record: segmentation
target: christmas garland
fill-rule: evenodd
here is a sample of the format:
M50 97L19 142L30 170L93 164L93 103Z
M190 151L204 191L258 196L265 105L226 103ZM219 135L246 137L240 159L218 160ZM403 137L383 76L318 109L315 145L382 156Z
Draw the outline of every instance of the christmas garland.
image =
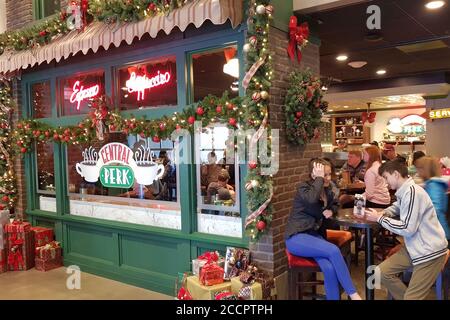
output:
M107 1L91 0L78 0L69 2L78 5L84 18L83 20L84 27L87 22L94 20L105 21L105 23L137 21L157 15L167 14L176 9L181 7L195 0L111 0ZM68 16L64 9L60 14L41 23L15 31L10 31L0 34L0 55L4 53L7 49L17 51L30 49L47 44L59 37L66 34L72 30L68 25L67 20Z
M11 119L14 108L14 103L11 94L11 88L7 82L1 82L0 85L0 210L13 208L16 201L17 193L14 171L14 167L11 143Z
M328 104L323 99L323 92L321 88L321 83L318 78L313 76L311 70L304 70L302 71L295 71L290 74L289 81L290 85L285 100L286 128L287 138L291 143L303 146L314 138L318 138L320 135L319 127L320 129L322 115L326 112Z
M269 91L273 74L271 63L272 58L268 48L269 23L273 9L268 0L252 0L249 7L248 18L248 40L243 49L247 56L247 73L243 83L246 90L246 97L229 99L226 92L222 97L208 96L198 103L191 106L180 112L173 115L151 120L131 118L124 118L119 111L113 111L108 98L104 96L91 101L90 106L92 110L87 117L76 126L62 127L52 127L38 120L30 119L24 120L18 123L13 134L13 147L16 152L24 154L32 150L33 141L57 142L65 144L85 144L102 137L104 131L121 132L128 134L138 134L144 137L151 137L154 142L158 142L169 137L174 130L188 129L192 134L195 121L201 121L203 127L215 122L220 123L226 122L230 128L250 129L255 128L259 129L250 140L250 148L257 148L258 141L267 129L270 138L270 128L268 124L268 117ZM261 235L268 230L272 217L271 199L273 194L272 177L261 173L264 167L257 158L248 162L249 170L246 178L247 204L249 212L245 225L247 234L252 241L258 240ZM140 1L155 3L156 1ZM271 153L270 144L268 152Z

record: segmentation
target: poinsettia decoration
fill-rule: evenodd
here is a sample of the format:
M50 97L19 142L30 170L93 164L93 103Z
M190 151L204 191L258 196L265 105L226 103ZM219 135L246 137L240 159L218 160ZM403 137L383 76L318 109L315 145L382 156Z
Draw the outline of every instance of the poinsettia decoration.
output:
M309 26L307 22L302 23L299 27L298 25L297 16L291 16L289 24L289 41L287 51L289 56L292 61L294 61L296 56L299 63L301 62L302 57L302 53L301 51L308 42L309 34Z
M293 144L304 145L314 138L318 138L322 115L326 112L328 103L323 100L323 93L320 80L312 74L309 69L304 71L296 71L291 73L289 81L291 85L287 93L285 101L286 123L286 132L288 140Z

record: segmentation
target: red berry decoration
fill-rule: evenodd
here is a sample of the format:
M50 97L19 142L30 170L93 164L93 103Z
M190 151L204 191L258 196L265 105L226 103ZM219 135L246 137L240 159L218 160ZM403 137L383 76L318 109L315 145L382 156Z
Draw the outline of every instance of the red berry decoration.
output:
M2 201L5 202L9 202L9 197L6 195L5 194L2 198Z
M26 153L27 152L27 148L21 148L21 153Z
M166 129L166 124L164 123L160 123L159 126L160 130L163 131Z
M204 114L204 110L203 107L199 106L196 111L196 113L200 116L202 116Z
M193 125L195 121L195 117L194 116L190 116L188 119L188 123L192 125L192 123Z
M301 118L303 114L300 110L299 112L296 112L296 116L297 118Z
M262 220L261 220L257 222L256 227L259 231L263 231L266 227L266 222L265 222Z
M216 108L216 112L219 113L223 112L222 111L222 106L220 105L219 104Z
M230 118L229 120L229 124L232 126L236 126L237 124L237 120L234 118Z
M160 137L159 136L155 136L152 138L153 142L158 143L161 141Z
M46 36L47 32L44 30L42 31L40 31L39 35L42 36Z
M249 168L252 169L256 169L257 167L257 163L255 162L250 162L249 164Z
M56 132L53 136L53 139L56 140L54 141L59 140L59 136Z

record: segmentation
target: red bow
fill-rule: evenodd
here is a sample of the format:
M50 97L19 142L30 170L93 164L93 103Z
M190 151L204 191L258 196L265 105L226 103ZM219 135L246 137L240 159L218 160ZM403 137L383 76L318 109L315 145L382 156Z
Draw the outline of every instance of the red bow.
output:
M366 121L370 123L371 123L375 122L376 112L363 112L362 115L362 119L363 125Z
M307 22L302 23L300 26L297 26L297 20L296 16L291 16L289 26L289 42L287 50L288 54L293 62L296 54L299 64L302 58L302 54L300 48L305 42L309 36L309 27Z
M12 266L14 271L21 270L20 267L23 269L25 268L24 263L20 248L19 250L19 247L14 247L13 247L9 253L8 256L8 266ZM14 248L15 248L15 252L14 249Z
M215 252L207 252L197 258L200 260L207 260L208 263L213 262L217 262L218 260L218 254Z

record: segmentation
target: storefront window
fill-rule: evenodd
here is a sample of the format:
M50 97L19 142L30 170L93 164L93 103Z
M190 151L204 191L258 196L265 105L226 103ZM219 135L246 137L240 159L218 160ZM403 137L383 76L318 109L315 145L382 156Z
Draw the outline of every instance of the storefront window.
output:
M107 134L104 141L95 143L90 146L67 146L68 172L68 186L70 201L70 213L76 215L85 215L97 218L180 229L181 225L178 189L177 166L173 161L175 153L174 145L170 140L155 144L143 139L117 132Z
M53 143L43 142L37 142L36 145L37 189L39 205L38 205L40 210L56 212L56 197L55 186L54 163L54 148Z
M201 100L205 97L210 94L218 96L222 96L224 91L228 91L231 97L235 97L238 95L239 87L239 60L237 54L237 46L231 46L229 47L213 50L192 55L193 81L194 101L196 102Z
M74 115L85 114L89 112L89 103L90 99L103 95L105 92L105 88L104 71L98 71L72 76L69 78L65 78L60 81L61 94L62 98L61 115L65 116Z
M52 117L52 109L51 96L50 81L44 81L46 82L35 83L31 85L31 101L33 116L35 118L48 118Z
M196 134L196 149L197 177L198 221L199 232L219 234L228 236L241 237L242 228L239 204L239 184L240 178L237 154L229 154L234 152L235 135L225 126L218 125L202 129L202 133Z
M161 106L168 106L177 105L177 84L176 61L175 57L168 57L155 60L143 64L124 67L118 70L118 75L119 89L118 96L119 104L123 110L128 110L148 107Z

